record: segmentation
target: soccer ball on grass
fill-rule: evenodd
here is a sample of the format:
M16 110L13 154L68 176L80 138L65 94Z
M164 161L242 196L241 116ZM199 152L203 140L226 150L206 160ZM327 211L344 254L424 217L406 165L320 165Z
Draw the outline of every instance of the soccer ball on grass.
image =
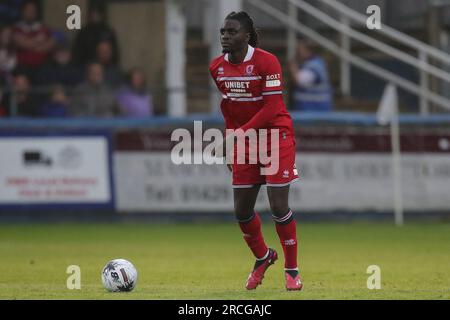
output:
M103 269L102 274L102 282L105 289L111 292L124 292L131 291L135 288L137 280L137 271L131 262L124 259L116 259L109 261Z

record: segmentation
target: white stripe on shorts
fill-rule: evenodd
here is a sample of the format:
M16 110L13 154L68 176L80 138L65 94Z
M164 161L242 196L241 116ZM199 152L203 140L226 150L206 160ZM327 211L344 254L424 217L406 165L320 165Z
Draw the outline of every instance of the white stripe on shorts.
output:
M292 184L294 182L298 181L299 179L300 178L296 178L286 183L279 184L267 183L266 186L275 187L282 187Z

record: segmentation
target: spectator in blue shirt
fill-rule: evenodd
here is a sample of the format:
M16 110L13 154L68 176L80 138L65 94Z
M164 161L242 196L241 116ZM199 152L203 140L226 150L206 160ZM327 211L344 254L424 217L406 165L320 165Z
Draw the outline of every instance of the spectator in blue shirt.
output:
M148 117L153 115L153 107L152 96L148 89L147 89L145 76L142 70L135 68L130 71L128 82L126 86L119 91L117 98L120 110L122 115L128 117Z
M315 43L308 39L304 39L299 43L297 51L297 60L291 63L290 70L291 77L295 85L294 100L294 105L292 110L297 111L332 111L333 107L332 94L332 90L326 64L323 58L318 55L317 51L317 47Z

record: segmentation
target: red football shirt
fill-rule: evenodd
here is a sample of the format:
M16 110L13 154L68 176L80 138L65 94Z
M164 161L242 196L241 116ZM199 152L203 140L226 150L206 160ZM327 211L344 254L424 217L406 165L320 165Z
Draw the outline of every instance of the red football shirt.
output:
M20 35L31 40L45 40L51 37L51 33L49 29L41 23L37 22L31 25L27 25L27 24L23 22L18 22L12 29L13 35ZM17 49L17 56L18 64L31 67L36 67L43 64L46 60L48 56L48 52L43 52L32 49L28 49L19 47Z
M243 62L236 64L231 63L228 58L228 54L221 55L213 60L210 65L210 73L222 95L221 110L224 117L227 129L243 129L244 131L248 129L276 129L284 130L293 135L292 120L287 110L283 101L282 92L283 81L281 67L277 58L272 54L261 49L248 46L248 50L245 58Z

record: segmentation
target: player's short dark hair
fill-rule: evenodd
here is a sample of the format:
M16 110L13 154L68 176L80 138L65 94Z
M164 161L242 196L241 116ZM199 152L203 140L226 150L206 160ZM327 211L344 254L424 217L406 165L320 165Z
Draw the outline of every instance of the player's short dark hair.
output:
M243 11L237 12L234 11L232 12L226 16L225 20L235 20L239 21L241 25L250 35L249 45L253 47L257 47L258 45L258 34L253 22L252 18L249 16L247 12Z

